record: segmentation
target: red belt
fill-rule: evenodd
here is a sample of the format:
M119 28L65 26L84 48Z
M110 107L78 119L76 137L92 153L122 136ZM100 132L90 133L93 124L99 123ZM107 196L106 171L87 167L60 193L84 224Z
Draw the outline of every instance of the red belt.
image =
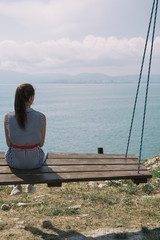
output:
M38 144L37 144L30 146L17 146L13 144L12 143L13 148L22 149L32 149L38 146Z

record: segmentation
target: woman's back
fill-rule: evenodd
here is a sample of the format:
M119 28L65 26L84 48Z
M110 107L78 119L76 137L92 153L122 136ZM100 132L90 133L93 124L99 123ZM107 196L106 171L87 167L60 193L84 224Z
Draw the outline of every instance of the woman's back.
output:
M43 124L43 114L31 108L29 108L26 110L27 114L27 121L25 127L25 129L20 128L17 122L15 115L15 113L13 112L7 114L6 128L8 129L8 133L10 140L12 143L12 144L20 146L28 146L36 144L39 144L41 140L41 131Z

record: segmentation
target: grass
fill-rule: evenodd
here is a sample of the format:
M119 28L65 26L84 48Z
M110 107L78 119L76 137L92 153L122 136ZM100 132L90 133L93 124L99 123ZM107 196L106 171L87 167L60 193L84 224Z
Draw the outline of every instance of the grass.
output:
M114 237L118 239L128 239L128 233L124 230L133 228L138 231L142 230L144 236L144 240L159 240L157 231L152 231L152 229L160 228L160 198L158 194L160 190L158 182L158 174L156 173L151 181L154 191L149 193L143 191L145 184L135 185L130 180L116 181L108 181L105 188L99 189L98 185L104 182L95 182L95 186L91 186L87 183L66 183L60 188L49 188L45 185L37 185L37 191L34 195L25 193L17 196L10 196L9 194L12 189L6 186L0 188L0 206L4 203L8 204L11 208L7 211L0 210L0 223L1 239L18 240L60 239L64 236L67 236L72 233L81 233L100 228L118 228L121 233L114 234ZM24 207L19 207L16 205L20 202L28 203L28 206ZM73 207L79 205L79 207Z
M70 215L74 215L78 213L78 209L75 208L71 209L67 208L69 209L65 208L67 209L61 208L57 208L55 209L48 212L48 213L44 210L46 213L45 212L46 216L64 216L67 215L65 216Z
M127 186L119 188L118 191L121 192L125 192L131 195L134 194L132 195L136 194L137 190L138 191L135 185L134 187L133 184L128 184Z
M160 170L155 170L151 171L152 175L153 178L160 178Z

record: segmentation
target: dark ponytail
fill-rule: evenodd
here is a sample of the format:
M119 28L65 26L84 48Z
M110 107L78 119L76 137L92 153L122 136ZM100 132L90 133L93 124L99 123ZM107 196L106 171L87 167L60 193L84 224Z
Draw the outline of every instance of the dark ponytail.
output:
M34 96L35 92L35 91L32 85L30 84L23 84L16 88L14 105L15 111L15 115L18 123L20 127L20 128L24 129L27 119L26 109L26 105L29 101L31 96Z

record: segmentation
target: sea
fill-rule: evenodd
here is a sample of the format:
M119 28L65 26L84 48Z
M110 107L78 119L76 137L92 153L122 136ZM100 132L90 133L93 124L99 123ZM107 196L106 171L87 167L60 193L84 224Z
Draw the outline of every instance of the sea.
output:
M125 154L126 150L130 125L137 85L129 83L129 84L122 83L118 84L60 84L40 82L32 82L36 92L34 102L32 108L42 112L46 115L47 123L45 144L43 148L45 152L78 153L97 153L97 148L102 147L105 153L110 154ZM160 84L156 83L152 83L149 87L143 142L142 149L142 160L153 156L160 153ZM14 96L17 85L16 83L0 83L0 151L7 151L4 132L4 114L14 110ZM141 84L134 121L129 149L129 154L134 154L139 157L140 144L145 96L145 84Z

